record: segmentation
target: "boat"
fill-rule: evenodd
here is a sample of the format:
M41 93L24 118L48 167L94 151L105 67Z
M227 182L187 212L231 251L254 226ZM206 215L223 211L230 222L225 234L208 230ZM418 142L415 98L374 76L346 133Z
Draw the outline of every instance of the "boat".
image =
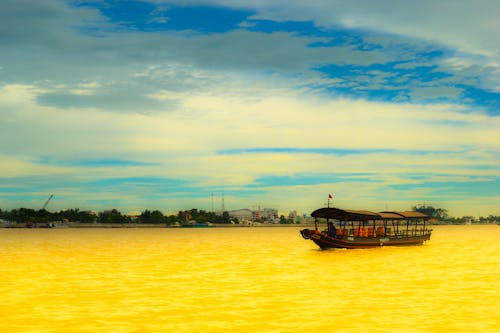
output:
M211 228L215 226L212 223L206 222L207 223L203 222L198 223L193 221L193 222L190 221L189 223L181 225L182 228Z
M357 249L390 246L422 245L425 241L430 240L432 229L428 228L427 222L430 217L418 211L396 211L376 212L360 210L350 210L331 207L317 209L310 214L315 220L315 230L304 229L299 232L304 239L313 241L316 244L323 250L335 248ZM318 223L322 220L326 220L326 230L318 231Z

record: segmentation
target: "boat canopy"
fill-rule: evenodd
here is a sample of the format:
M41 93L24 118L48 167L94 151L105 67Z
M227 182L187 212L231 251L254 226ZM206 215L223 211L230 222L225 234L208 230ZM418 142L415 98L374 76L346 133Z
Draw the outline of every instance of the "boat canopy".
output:
M344 221L358 221L381 220L407 220L411 219L426 220L430 218L426 215L416 211L405 211L383 212L376 213L374 212L362 210L349 210L330 207L331 208L320 208L311 213L311 217L333 219Z
M397 214L401 216L405 219L424 219L428 220L430 217L427 215L423 213L416 211L398 211L396 212L384 212L378 213L381 215L387 213L392 213Z

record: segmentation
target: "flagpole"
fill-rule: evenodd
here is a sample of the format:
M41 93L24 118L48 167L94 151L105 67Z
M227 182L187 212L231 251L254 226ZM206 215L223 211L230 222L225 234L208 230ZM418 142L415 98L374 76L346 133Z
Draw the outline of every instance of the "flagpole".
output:
M334 199L333 198L332 194L328 194L328 196L327 207L330 208L330 199Z

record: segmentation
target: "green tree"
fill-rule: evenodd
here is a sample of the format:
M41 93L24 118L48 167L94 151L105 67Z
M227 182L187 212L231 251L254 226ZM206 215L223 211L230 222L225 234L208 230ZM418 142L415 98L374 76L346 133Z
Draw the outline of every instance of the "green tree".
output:
M26 208L18 208L20 209L15 209L10 211L10 220L11 220L17 223L34 223L35 221L35 210Z
M230 224L231 222L231 220L228 212L226 211L224 211L221 218L221 223L226 224Z
M422 205L413 207L413 211L417 211L423 213L433 218L435 218L439 220L445 220L448 216L447 211L446 209L436 208L432 206Z
M166 221L167 225L175 225L175 224L180 222L178 216L176 215L169 215L171 216L166 217Z
M139 217L139 222L141 223L154 224L162 224L167 222L167 220L165 216L158 210L151 211L147 210L144 210Z
M146 224L151 223L151 211L147 210L144 210L139 217L139 223L144 223Z
M92 223L96 221L96 214L90 211L80 211L78 214L78 221L82 223Z
M164 215L158 210L153 210L155 211L151 212L150 223L159 224L161 224L166 223L166 219Z
M99 222L102 223L111 223L118 224L129 223L130 219L126 216L122 215L121 212L120 212L115 209L113 209L109 211L100 212L98 218Z

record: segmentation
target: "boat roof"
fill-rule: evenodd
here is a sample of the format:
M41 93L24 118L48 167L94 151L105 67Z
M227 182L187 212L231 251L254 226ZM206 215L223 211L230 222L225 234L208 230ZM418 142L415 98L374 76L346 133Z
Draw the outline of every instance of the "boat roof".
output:
M425 214L415 211L408 211L376 212L361 210L356 210L342 209L331 207L326 208L321 208L316 210L311 213L311 216L317 218L325 218L346 221L357 221L380 220L397 220L420 219L428 219L429 217Z
M395 220L404 219L404 217L396 212L379 212L378 215L379 215L383 218L381 219L393 219Z
M431 218L427 215L423 213L416 211L400 211L396 212L382 212L378 214L393 213L394 213L399 215L406 219L412 219L410 218L417 219L427 219Z

